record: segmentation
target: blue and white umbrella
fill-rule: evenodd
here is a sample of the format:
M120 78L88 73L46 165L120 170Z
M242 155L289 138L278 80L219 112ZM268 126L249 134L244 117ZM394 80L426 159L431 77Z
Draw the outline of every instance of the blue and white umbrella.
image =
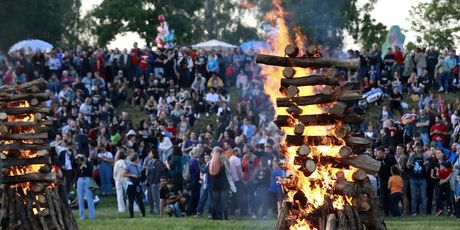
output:
M271 50L272 48L270 45L262 41L259 41L253 40L241 44L240 47L241 48L243 52L248 53L249 50L251 49L255 52L257 53L263 50Z
M31 49L33 53L34 52L37 50L39 50L43 52L53 49L53 45L50 44L50 43L40 40L34 39L30 39L28 40L24 40L19 42L15 44L9 49L8 53L12 53L18 50L19 50L23 49L25 52L29 52Z

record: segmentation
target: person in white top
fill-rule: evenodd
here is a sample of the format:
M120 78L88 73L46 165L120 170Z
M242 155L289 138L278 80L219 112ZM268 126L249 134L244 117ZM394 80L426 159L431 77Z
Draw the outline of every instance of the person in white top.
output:
M206 98L205 99L207 104L208 110L208 111L206 114L206 116L209 116L209 114L214 112L218 109L217 108L219 97L220 96L216 93L214 88L211 88L209 92L209 93L206 94Z
M125 192L126 182L127 178L122 175L123 173L126 169L126 155L124 151L120 150L116 153L115 158L115 163L113 171L113 178L115 182L116 194L117 200L118 212L123 213L126 211L126 205Z
M165 136L165 135L163 132L160 137L160 142L158 147L159 149L160 161L164 162L167 161L167 157L172 153L173 149L173 145L169 137Z
M224 148L226 149L226 153L231 153L229 158L230 166L230 173L233 181L236 187L236 193L232 197L232 201L230 207L230 214L234 214L237 208L240 210L240 215L247 215L247 202L245 202L245 196L243 180L242 163L240 156L243 154L240 148L236 147L232 150L231 147L228 143L224 142Z
M85 103L81 104L80 109L79 107L80 114L81 112L84 116L85 121L89 123L87 124L91 124L91 116L93 115L92 110L92 101L91 97L87 97L85 100Z

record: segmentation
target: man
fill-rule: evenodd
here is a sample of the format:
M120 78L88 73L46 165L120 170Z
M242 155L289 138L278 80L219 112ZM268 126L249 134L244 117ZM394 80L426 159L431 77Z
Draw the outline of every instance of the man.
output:
M434 46L430 46L426 53L427 67L427 73L430 80L432 82L434 79L435 68L438 62L439 53L436 51Z
M251 121L246 118L243 121L243 125L241 126L241 130L248 140L252 140L250 139L254 136L256 128L252 123L251 125Z
M92 122L92 114L93 116L92 109L92 99L89 97L88 96L85 100L85 103L81 104L80 109L79 107L80 114L81 112L84 116L84 120L89 124L93 123Z
M166 212L167 215L171 217L173 215L177 217L182 216L182 210L181 206L185 206L186 202L186 198L183 196L182 192L176 189L172 180L169 180L168 177L162 177L160 180L161 189L160 190L160 215L162 215Z
M411 211L413 216L417 216L417 208L419 198L422 204L419 209L419 213L427 214L427 203L426 199L427 191L427 181L428 176L427 171L428 161L424 157L422 146L423 145L419 142L415 144L415 152L412 152L410 155L406 165L410 172L410 177L411 199Z
M205 163L201 168L200 170L202 175L200 181L201 184L199 204L198 203L197 213L194 217L200 217L203 212L204 208L207 202L208 215L208 219L211 218L211 214L212 208L211 209L212 191L211 185L209 178L209 173L208 175L209 170L209 166L211 158L212 157L208 154L207 153L204 157Z
M256 213L254 213L254 210L256 206L255 201L255 193L256 177L255 173L260 165L260 159L254 154L253 153L249 146L250 145L244 145L243 150L243 154L242 167L244 183L246 187L247 191L247 200L252 212L252 214L251 212L252 218L256 218Z
M143 169L146 170L146 182L147 194L148 202L151 208L150 210L150 214L160 214L160 199L159 195L160 189L160 181L162 176L165 176L167 169L163 162L160 161L158 151L151 149L149 155L145 160L143 165Z
M390 154L389 153L389 148L386 152L382 147L378 148L377 147L376 158L381 161L381 165L380 169L378 173L379 185L380 197L380 201L384 211L385 216L389 216L389 212L390 208L389 206L390 200L390 195L388 189L388 182L391 175L391 171L390 170L392 166L397 164L397 162L394 156Z
M225 141L224 146L225 153L230 163L230 171L231 177L235 185L237 190L235 194L232 194L231 201L230 212L232 216L239 207L240 212L240 216L245 216L247 213L247 205L245 201L245 191L243 181L242 163L240 158L242 154L241 150L237 147L231 150L231 146Z
M438 141L438 138L440 138L443 144L446 144L446 137L448 134L448 130L447 126L443 123L441 122L442 120L441 116L437 115L435 118L435 124L431 127L430 131L430 135L432 139L432 141Z
M384 56L384 60L383 61L385 65L385 69L391 74L392 72L392 68L394 64L396 61L396 57L393 52L392 48L388 48L387 50L387 54Z

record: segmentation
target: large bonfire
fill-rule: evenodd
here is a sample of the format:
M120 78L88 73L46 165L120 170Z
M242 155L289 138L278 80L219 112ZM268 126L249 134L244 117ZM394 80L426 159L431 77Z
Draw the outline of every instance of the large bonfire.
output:
M264 55L258 55L257 61L261 63L279 65L277 66L262 65L265 92L269 95L277 116L277 125L284 131L285 135L280 144L286 163L285 169L289 174L282 184L287 200L279 219L278 228L303 229L385 229L384 223L376 217L374 197L367 174L377 172L379 164L363 156L356 155L358 148L367 145L366 141L357 137L353 137L353 124L362 121L363 115L350 110L349 104L342 102L354 102L362 98L360 93L343 91L342 84L338 80L333 69L321 68L321 64L316 64L314 68L302 68L290 61L300 56L307 56L311 59L320 60L319 49L304 51L305 45L305 37L295 28L295 39L290 39L289 30L285 20L285 12L280 4L280 0L274 0L272 10L266 14L266 20L277 27L279 31L272 43L273 50L262 52L270 55L287 56L284 62L274 64L274 60L269 58L262 60ZM362 163L369 165L363 167Z

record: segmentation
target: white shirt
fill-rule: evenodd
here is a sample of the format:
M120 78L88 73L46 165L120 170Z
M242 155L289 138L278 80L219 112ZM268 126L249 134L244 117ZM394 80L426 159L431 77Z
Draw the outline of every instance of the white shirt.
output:
M91 123L91 115L85 115L91 113L92 109L91 105L87 105L86 103L82 103L80 107L80 111L82 111L84 115L85 120L89 123Z
M230 164L230 171L233 182L238 182L240 179L238 175L237 168L240 167L241 167L241 159L240 159L234 155L233 155L229 158Z
M456 123L457 125L458 117L458 116L454 114L452 114L451 117L451 124L455 125Z
M211 94L213 93L208 93L206 96L206 101L212 102L216 103L218 101L219 97L217 93Z
M104 156L104 158L113 159L113 154L111 152L107 151L103 153L98 153L97 157L99 158L103 158Z
M121 159L117 161L116 160L114 167L113 173L113 177L116 183L118 183L116 182L122 183L126 181L126 177L123 177L123 172L125 171L126 167L126 165L125 160Z
M171 138L165 137L164 136L163 141L160 142L158 147L159 147L160 150L167 150L173 147L173 145L170 139Z

